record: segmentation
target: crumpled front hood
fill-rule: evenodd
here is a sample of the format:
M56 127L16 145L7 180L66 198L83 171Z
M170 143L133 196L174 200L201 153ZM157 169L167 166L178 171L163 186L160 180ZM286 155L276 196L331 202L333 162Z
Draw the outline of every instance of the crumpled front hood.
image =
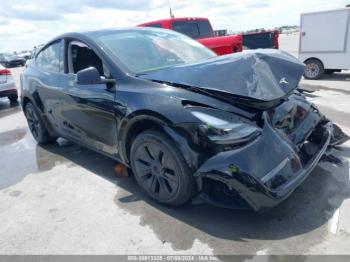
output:
M207 91L218 91L241 97L267 102L282 98L296 88L300 80L304 70L304 65L291 55L282 51L271 49L260 49L246 51L230 55L221 56L206 60L199 63L180 65L148 73L139 77L150 80L158 81L204 89Z

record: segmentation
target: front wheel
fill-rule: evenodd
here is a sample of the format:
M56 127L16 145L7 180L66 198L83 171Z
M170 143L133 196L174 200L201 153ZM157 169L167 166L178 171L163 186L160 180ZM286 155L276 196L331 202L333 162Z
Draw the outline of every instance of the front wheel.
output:
M34 138L37 142L39 144L46 144L55 141L56 139L55 137L51 137L44 124L38 112L34 106L31 102L28 102L25 107L25 114L28 124L30 130Z
M304 78L312 80L320 79L323 75L325 70L323 65L319 60L315 59L310 59L305 62Z
M174 206L179 206L184 204L190 200L194 195L196 191L195 181L191 172L181 152L173 141L160 131L156 130L149 130L138 135L132 145L130 158L131 166L133 172L136 180L140 187L152 198L158 202Z

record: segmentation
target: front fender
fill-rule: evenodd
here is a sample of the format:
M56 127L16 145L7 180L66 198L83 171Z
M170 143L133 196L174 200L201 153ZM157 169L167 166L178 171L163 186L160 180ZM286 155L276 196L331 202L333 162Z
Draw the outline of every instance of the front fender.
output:
M173 123L168 119L161 115L155 112L148 112L144 111L136 112L129 116L120 123L118 138L119 142L120 154L125 163L128 163L128 148L132 145L127 143L136 131L138 134L136 126L141 125L142 130L145 130L149 128L156 128L160 129L173 140L176 145L182 153L188 165L193 172L194 173L203 161L203 154L199 154L200 150L198 150L191 140L190 131ZM146 126L142 126L144 122Z

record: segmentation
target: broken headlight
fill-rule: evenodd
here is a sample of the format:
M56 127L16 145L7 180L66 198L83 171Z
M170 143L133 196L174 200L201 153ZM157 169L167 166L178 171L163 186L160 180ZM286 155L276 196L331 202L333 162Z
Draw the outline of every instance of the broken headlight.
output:
M235 116L230 113L222 111L206 109L202 110L194 109L190 109L190 111L196 118L200 119L203 123L199 126L199 130L207 136L211 142L216 143L214 144L229 145L240 144L245 143L254 139L261 134L261 129L251 124L245 122L241 120L241 118Z

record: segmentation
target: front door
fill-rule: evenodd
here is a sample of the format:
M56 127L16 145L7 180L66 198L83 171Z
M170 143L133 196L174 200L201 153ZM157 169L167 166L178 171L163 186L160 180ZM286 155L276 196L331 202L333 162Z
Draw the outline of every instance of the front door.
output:
M99 72L102 77L110 77L109 71L104 65L102 60L97 56L95 52L86 45L79 42L74 41L67 44L66 52L67 73L63 82L63 90L65 97L61 102L61 113L63 121L62 125L64 136L73 140L79 141L88 146L113 156L117 157L118 153L117 148L117 122L114 111L115 99L115 88L107 88L106 84L78 85L76 79L76 73L81 70L90 67L95 67Z

